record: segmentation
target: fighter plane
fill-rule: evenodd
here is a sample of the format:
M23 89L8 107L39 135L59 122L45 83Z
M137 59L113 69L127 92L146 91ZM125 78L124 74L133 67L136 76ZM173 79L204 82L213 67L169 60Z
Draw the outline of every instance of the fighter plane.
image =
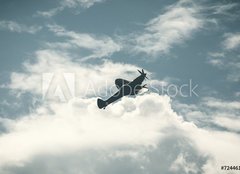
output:
M138 70L138 71L140 74L137 78L130 82L130 81L122 79L116 79L115 82L116 87L119 89L115 94L105 101L101 99L98 98L97 100L97 104L100 109L105 109L106 107L107 106L112 103L123 97L123 96L134 95L138 94L141 89L143 88L147 88L146 85L146 84L142 86L142 82L146 79L144 78L148 79L146 75L146 74L142 68L142 71Z

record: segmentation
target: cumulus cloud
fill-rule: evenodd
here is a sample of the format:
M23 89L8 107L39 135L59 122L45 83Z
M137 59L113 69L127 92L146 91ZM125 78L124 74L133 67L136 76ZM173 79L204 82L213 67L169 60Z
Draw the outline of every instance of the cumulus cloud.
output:
M161 132L158 132L159 128L166 126L168 119L172 119L170 115L177 116L170 110L169 99L165 96L161 97L153 94L140 97L136 100L132 99L126 99L119 105L115 105L106 112L98 109L96 105L96 99L75 99L66 104L52 103L50 107L53 112L53 115L44 107L40 108L34 113L19 120L13 121L8 128L9 132L2 135L0 139L1 155L1 165L14 164L20 164L25 161L29 160L32 156L43 153L62 153L90 148L102 149L115 145L128 145L132 146L137 145L153 145L156 143L157 139L164 136ZM125 107L129 103L134 106L130 109L125 111ZM166 118L156 119L162 115ZM18 148L14 148L16 144L18 144ZM158 112L163 114L154 114ZM149 113L150 109L153 112ZM151 105L148 104L150 100Z
M170 97L166 96L161 96L152 93L139 96L135 98L124 98L119 102L112 105L105 110L99 110L96 105L96 98L83 99L77 98L72 99L69 103L51 103L47 108L43 106L37 109L35 112L20 119L10 121L7 126L8 131L0 136L0 152L1 156L0 165L3 171L7 165L9 170L14 166L25 166L33 159L44 154L56 156L60 155L76 153L80 156L89 150L101 152L107 152L105 159L111 154L115 154L111 159L121 159L124 155L134 160L139 153L153 149L142 157L143 162L151 159L151 153L157 150L161 153L161 149L167 146L160 145L168 140L167 139L175 136L179 136L172 143L181 139L186 139L186 142L179 146L180 151L176 154L170 152L169 157L172 155L177 155L166 167L169 174L172 171L186 173L204 171L201 173L218 173L220 166L226 163L238 163L240 160L236 155L239 151L240 140L239 135L232 133L217 131L207 130L199 128L192 123L186 122L171 109ZM184 147L189 145L195 150L198 157L201 158L201 153L208 160L200 166L197 165L199 161L191 160L186 155L182 156L181 151ZM140 162L144 169L149 163L144 164ZM133 146L136 151L130 151ZM159 159L161 164L164 159ZM148 168L150 172L155 170ZM95 159L100 157L96 154ZM153 164L154 160L149 162Z
M32 26L27 26L23 24L20 24L14 21L11 21L3 20L1 21L0 22L0 29L3 30L7 30L12 32L23 33L27 33L34 34L42 29L42 28L43 27L34 25Z
M58 102L55 100L44 100L42 104L30 113L24 115L20 118L14 120L6 119L2 120L1 123L5 130L0 136L0 169L5 173L13 171L13 173L23 170L30 170L29 165L33 163L38 164L53 158L57 164L65 166L64 170L74 174L86 171L97 172L98 168L92 167L93 165L102 167L102 173L108 169L110 164L114 170L118 170L119 160L127 159L128 165L124 162L123 165L129 167L134 173L143 173L150 172L155 173L162 169L167 173L187 173L191 172L200 173L219 173L221 165L226 165L226 163L239 163L240 159L236 155L239 151L240 139L239 135L232 132L227 132L216 130L210 130L198 127L194 123L186 121L172 109L171 101L169 97L151 93L140 95L134 98L125 97L120 101L111 105L105 110L98 110L96 103L96 98L90 91L90 95L82 94L78 96L70 98L67 102ZM136 67L132 65L107 62L106 61L101 65L92 65L79 63L72 60L65 54L51 50L40 50L36 52L37 61L30 63L24 63L26 72L18 73L14 73L9 87L15 90L24 90L38 95L41 91L41 76L42 72L76 72L78 79L82 80L80 86L84 89L88 78L94 80L96 86L104 84L103 80L116 78L117 74L121 74L126 77L132 79ZM78 159L85 163L86 154L91 154L91 165L71 171L70 168L54 158L60 156L63 158ZM219 101L212 100L204 105L211 107L220 106ZM227 107L238 109L237 104L231 103ZM159 156L167 147L171 147L164 156ZM155 163L157 158L161 164L160 167L156 169ZM98 161L92 159L98 159L105 160L105 165ZM43 169L49 163L43 163ZM53 166L50 171L57 170ZM194 105L188 108L194 110ZM115 163L111 163L107 161L115 161ZM72 167L77 165L69 164ZM168 156L168 160L164 159ZM43 159L39 161L35 159Z
M75 82L72 87L74 89L75 93L66 98L77 96L77 97L90 96L94 96L99 95L102 90L108 87L113 87L114 84L113 79L118 78L120 73L122 78L131 80L138 75L137 69L139 69L138 67L133 65L120 63L114 63L106 61L101 64L92 65L84 63L75 62L67 55L60 51L48 50L40 50L35 52L36 61L35 63L25 62L23 66L26 72L13 72L11 75L11 82L7 86L14 90L25 92L30 92L39 95L43 94L43 90L44 76L49 74L54 77L50 77L50 81L45 83L55 83L61 87L66 84L61 85L64 80L60 78L68 73L73 76ZM67 88L65 94L69 92ZM52 87L49 87L50 92ZM53 88L53 92L54 90L57 88ZM67 77L64 79L67 80Z
M186 40L190 38L194 32L198 30L203 25L203 21L198 15L198 10L197 6L190 1L181 1L177 3L166 8L165 13L161 14L147 22L145 26L144 32L138 33L134 36L133 42L134 44L133 48L135 52L145 53L152 56L156 56L158 54L167 53L174 45L182 43Z
M5 86L15 91L30 93L37 97L42 94L44 83L48 82L50 86L56 82L54 88L46 87L49 94L58 90L58 84L73 84L75 94L67 98L66 102L58 102L57 100L43 99L41 105L17 119L1 119L0 123L4 130L0 135L0 173L35 173L39 172L50 173L58 173L65 172L70 174L89 173L141 173L180 173L204 173L209 174L219 173L222 165L240 163L240 158L235 154L239 154L240 138L236 131L213 130L206 126L200 126L194 122L190 122L182 113L194 116L198 114L202 117L216 114L213 110L221 111L221 106L233 116L239 111L238 102L226 102L222 100L211 98L202 101L201 110L195 105L180 105L184 112L177 114L174 109L169 96L163 96L153 93L147 93L134 97L125 97L103 110L99 110L96 105L96 95L93 88L97 86L102 92L114 85L112 80L120 76L129 80L136 78L138 66L120 63L115 63L105 60L100 60L100 64L83 62L72 58L72 52L68 50L77 47L91 50L90 56L109 55L119 47L112 46L111 38L105 37L100 37L69 31L59 26L53 25L48 28L59 37L66 38L66 42L46 43L47 48L35 52L33 61L26 61L23 65L23 71L11 73L11 82ZM168 82L154 80L150 81L157 86L166 86ZM220 119L221 126L228 128L230 123ZM64 88L63 93L68 95L70 90ZM36 166L41 166L41 171L35 171ZM75 80L71 81L68 75L73 75ZM102 44L108 49L103 51ZM220 124L219 120L215 120L215 124ZM49 75L46 80L43 75ZM171 5L170 10L176 7ZM238 127L236 123L234 130Z

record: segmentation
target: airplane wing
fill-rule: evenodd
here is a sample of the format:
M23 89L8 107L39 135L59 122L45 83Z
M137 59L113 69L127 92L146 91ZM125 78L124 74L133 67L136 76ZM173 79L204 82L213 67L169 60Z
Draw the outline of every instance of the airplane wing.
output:
M115 84L118 89L122 87L122 86L127 84L130 82L128 80L122 79L116 79L115 82Z
M117 92L107 100L106 99L106 104L109 105L109 104L114 102L124 96L123 95L119 90L118 92Z

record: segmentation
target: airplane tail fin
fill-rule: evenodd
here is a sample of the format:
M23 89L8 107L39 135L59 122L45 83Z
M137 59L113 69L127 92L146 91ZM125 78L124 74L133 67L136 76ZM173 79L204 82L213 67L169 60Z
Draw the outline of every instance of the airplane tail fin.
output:
M100 109L104 108L104 110L107 105L107 102L101 99L97 99L97 104Z

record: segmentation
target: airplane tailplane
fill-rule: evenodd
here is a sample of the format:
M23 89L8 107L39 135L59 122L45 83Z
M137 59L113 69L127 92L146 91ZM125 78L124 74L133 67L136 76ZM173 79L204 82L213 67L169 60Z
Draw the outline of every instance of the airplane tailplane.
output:
M107 105L107 102L101 99L98 99L97 102L97 104L100 109L104 108L104 110Z

